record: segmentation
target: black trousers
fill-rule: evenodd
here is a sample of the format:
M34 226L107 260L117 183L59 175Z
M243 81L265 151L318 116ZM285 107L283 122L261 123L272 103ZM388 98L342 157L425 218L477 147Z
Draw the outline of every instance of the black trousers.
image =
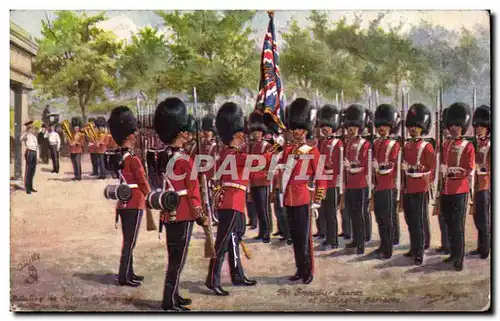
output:
M486 190L478 191L475 193L474 202L475 209L474 220L475 225L478 231L478 249L481 255L488 256L490 251L490 192Z
M99 173L99 178L106 178L107 174L107 172L105 166L105 154L97 154L97 161Z
M82 175L81 164L81 153L71 153L70 156L72 162L74 173L76 179L81 179Z
M189 245L193 229L194 221L184 221L180 222L166 224L166 240L168 256L168 262L164 285L162 308L170 308L177 305L177 299L179 295L179 291L180 277L187 258Z
M393 209L396 205L394 202L393 193L393 189L386 189L388 190L376 191L374 195L374 209L376 221L378 225L379 234L381 242L379 247L379 251L391 258L393 250Z
M133 264L133 251L135 247L140 227L143 211L144 210L132 209L118 209L117 211L120 217L123 236L122 248L118 276L120 282L123 283L131 280L134 273Z
M97 176L98 174L98 166L97 155L99 154L94 153L90 153L91 162L92 166L92 174L93 176Z
M50 150L50 153L53 166L53 171L57 173L59 173L59 152L56 145L51 145L49 146Z
M457 262L463 262L464 256L464 251L465 237L464 232L466 211L468 204L467 192L462 194L448 195L441 195L440 197L442 212L448 228L448 232L450 243L450 250L452 259Z
M322 202L318 217L323 216L325 224L325 234L326 238L325 243L338 246L338 231L337 212L337 208L339 192L338 188L332 187L334 188L327 188L326 195L325 199Z
M217 226L217 232L215 245L216 257L211 259L209 265L208 274L206 280L206 284L212 287L221 286L220 278L222 266L226 252L228 252L229 264L232 283L243 281L245 277L240 254L240 241L245 232L245 217L243 213L229 209L219 209L217 214L219 219L219 222Z
M352 220L347 210L347 207L345 199L344 200L344 209L341 209L342 227L342 232L346 238L350 238L352 234ZM346 197L345 192L344 193L344 198Z
M350 215L352 222L352 235L353 241L356 245L358 249L364 251L365 233L366 226L365 221L366 216L365 212L366 208L364 205L366 203L366 199L368 195L368 188L363 188L361 189L349 189L345 191L345 199L347 210Z
M450 246L449 242L448 227L445 220L444 216L442 213L442 208L440 208L440 213L438 214L438 218L439 226L441 234L441 247L445 249L449 250Z
M296 267L298 275L305 279L314 273L314 262L312 246L311 221L311 216L309 212L309 204L301 206L293 207L286 206L291 237L293 243L293 247Z
M426 192L421 193L405 194L403 196L403 206L405 218L409 231L411 252L414 259L419 258L423 258L424 252L424 244L425 236L424 221L425 209L427 206L427 199Z
M393 202L392 204L394 205L392 209L392 232L393 244L399 244L400 236L399 216L397 199L398 191L397 189L393 189Z
M41 143L39 143L40 151L40 157L42 161L44 164L48 164L49 162L49 155L50 151L49 150L49 146L48 139L43 139Z
M424 209L424 219L423 223L424 231L424 249L428 249L430 246L430 241L431 237L430 230L429 209L429 197L430 199L429 193L426 193L426 205Z
M264 238L269 238L273 227L271 214L269 211L269 186L251 186L251 196L254 203L255 209L257 214L259 225L259 233L258 235Z
M25 159L26 163L25 172L25 188L26 192L31 192L33 189L33 181L36 169L37 161L37 153L38 152L27 149L25 153Z
M255 202L252 198L252 201L248 201L246 203L247 212L250 225L253 227L257 227L258 217L257 219L257 214L255 206ZM248 197L252 197L254 196L252 195L249 196L247 193L247 201L248 199Z
M284 207L281 206L280 199L280 191L277 187L274 190L275 199L274 200L274 212L276 217L278 233L284 237L290 238L289 237L288 224L286 220L286 216Z
M364 188L363 187L364 198L363 196L364 212L363 210L364 218L364 224L365 242L369 242L371 240L372 230L372 218L371 213L369 210L369 205L370 201L369 196L369 191L368 187Z

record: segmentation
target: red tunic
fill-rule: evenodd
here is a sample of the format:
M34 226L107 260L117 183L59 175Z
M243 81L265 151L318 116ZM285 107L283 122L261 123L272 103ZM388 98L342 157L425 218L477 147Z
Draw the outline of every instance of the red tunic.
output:
M386 138L379 138L374 142L373 153L373 160L378 161L379 168L376 172L376 182L375 191L381 191L396 188L397 162L400 149L400 145L397 140Z
M83 149L84 139L85 141L85 135L79 132L75 133L74 134L74 141L76 145L74 146L69 146L70 153L82 153Z
M445 174L444 178L443 187L441 194L446 195L450 195L468 193L470 188L469 183L470 174L474 168L474 148L472 143L467 140L462 138L458 138L450 141L448 144L443 144L443 148L442 163L448 167L447 170L448 174ZM462 168L464 171L456 170L457 167Z
M317 179L315 176L319 170L318 164L320 155L319 151L316 147L310 146L307 143L300 146L294 145L288 146L285 150L282 157L279 162L281 164L291 164L291 160L288 160L289 157L295 157L296 161L293 167L290 171L290 177L285 188L284 199L284 206L294 207L306 205L311 202L311 193L308 187L309 181L311 178L315 183L315 191L314 202L319 202L318 196L319 197L323 198L327 183L325 180ZM305 173L302 173L302 167L304 162L308 162ZM297 158L301 155L303 155L310 159L308 160Z
M343 160L343 154L342 159L340 154L343 149L343 143L340 139L332 137L325 139L321 139L319 142L319 151L321 155L325 156L325 174L332 177L332 179L327 180L327 188L334 188L340 185L338 181L340 170L341 163Z
M216 167L215 165L216 161L217 149L217 144L215 140L216 139L213 139L209 141L205 140L202 141L201 150L201 155L209 155L213 158L214 162L214 166L211 167L208 171L203 173L206 175L207 180L208 180L212 179L216 171ZM200 165L205 167L206 162L207 161L202 161Z
M405 172L406 180L406 185L404 188L403 193L413 194L418 193L428 192L430 183L433 179L436 165L434 149L430 143L425 142L421 138L414 141L406 142L404 152L404 162L413 169L409 171L414 171L414 173ZM422 147L419 159L417 160L420 147L424 143L426 144Z
M108 134L103 132L101 132L100 134L99 132L99 137L97 143L96 149L96 153L101 154L105 153L107 149L108 139Z
M182 158L176 159L173 168L173 174L178 176L185 175L182 179L175 180L173 175L168 176L171 185L176 192L180 195L179 202L176 212L176 222L183 221L192 221L199 217L201 213L201 199L198 179L196 175L193 179L191 175L194 165L192 158L188 157L188 159ZM181 149L174 153L173 157L176 158L182 155L189 156ZM168 216L170 212L166 211L162 211L161 214ZM166 182L166 190L168 190L170 185Z
M353 138L346 138L345 158L350 162L351 166L349 169L346 169L346 189L359 189L368 187L367 181L367 177L369 173L368 168L368 151L370 147L370 142L367 140L358 136Z
M258 172L253 173L250 182L250 186L269 186L271 182L267 177L270 165L270 162L266 162L265 167ZM259 141L250 143L249 146L249 155L262 155L268 152L272 147L270 143L264 140Z
M123 161L123 167L120 172L126 184L137 184L139 188L132 188L132 196L130 200L126 202L118 201L117 209L135 209L146 210L145 196L150 192L150 187L143 167L139 157L132 153L127 157Z
M491 158L490 138L486 137L478 140L478 149L476 153L476 159L475 161L479 168L476 177L477 181L478 191L490 190L490 180ZM480 169L485 169L485 172Z

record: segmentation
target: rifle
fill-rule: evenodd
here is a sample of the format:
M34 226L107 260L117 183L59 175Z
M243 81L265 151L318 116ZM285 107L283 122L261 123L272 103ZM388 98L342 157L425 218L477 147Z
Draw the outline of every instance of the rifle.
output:
M470 215L474 215L475 210L474 201L474 196L475 192L478 188L477 183L478 179L477 174L475 169L473 169L470 175L469 180L469 213ZM476 87L474 87L473 90L472 114L473 115L476 108Z
M339 181L340 189L339 187L340 195L339 208L342 212L345 206L345 196L343 192L344 190L344 177L346 177L346 175L343 164L344 164L343 151L342 149L340 164L340 169L339 173L340 177ZM342 123L341 134L340 138L344 145L345 147L345 127ZM340 96L340 106L341 112L344 108L344 93L342 89Z
M374 209L374 196L373 198L374 187L376 184L376 175L373 175L372 171L372 167L373 159L372 161L373 154L374 128L374 115L372 115L369 123L368 134L368 139L370 146L368 150L368 176L367 180L369 192L369 201L368 210L370 214ZM370 112L372 109L372 94L371 86L368 87L368 108Z
M406 101L406 94L404 90L402 90L401 99L401 122L400 153L400 160L399 164L401 165L405 160L405 154L406 132L406 109L408 101ZM402 194L406 186L406 174L400 165L400 173L399 178L400 180L398 188L398 193L397 197L398 207L397 213L400 213L403 209L403 203Z
M208 219L208 226L202 226L205 236L205 258L212 258L216 256L214 240L213 234L211 230L211 224L212 226L211 218L209 214L209 209L208 194L205 188L206 184L206 176L201 173L198 173L198 179L201 187L202 205L205 213L207 213ZM199 133L199 122L197 116L197 99L196 88L193 88L193 109L195 120L195 132L196 146L198 155L201 154L201 139Z
M443 189L444 185L444 176L440 170L440 165L442 162L443 155L442 154L442 148L444 141L443 137L444 131L444 126L443 103L443 91L442 87L439 91L437 102L438 102L438 111L436 114L436 118L439 119L439 125L435 132L438 133L436 140L436 172L438 173L434 174L438 177L438 180L435 194L434 209L433 216L436 216L440 214L440 193Z

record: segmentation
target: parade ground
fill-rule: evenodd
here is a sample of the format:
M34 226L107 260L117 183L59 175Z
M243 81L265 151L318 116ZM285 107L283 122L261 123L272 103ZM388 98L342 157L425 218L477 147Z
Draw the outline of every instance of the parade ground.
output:
M11 287L11 310L16 311L160 311L167 260L164 234L159 242L158 231L146 231L146 222L144 217L134 253L134 271L146 277L140 288L118 287L116 283L122 238L121 227L115 230L115 202L104 199L103 192L105 185L115 183L114 179L98 180L90 176L91 163L88 155L82 157L83 181L72 181L73 175L69 158L62 158L60 174L53 174L51 165L38 164L33 186L38 192L28 196L18 185L11 185L10 283ZM392 259L382 261L368 255L379 246L377 225L374 216L372 240L368 245L364 256L343 248L347 241L340 237L340 248L332 251L315 251L315 279L310 285L288 281L288 277L295 273L292 248L274 237L269 245L252 240L258 230L247 231L244 239L252 254L251 259L242 258L247 277L257 280L258 284L253 287L235 287L231 285L228 265L224 263L221 286L231 294L227 297L217 297L204 286L209 261L203 257L204 237L202 229L195 225L185 268L181 276L180 296L191 298L193 302L189 308L195 311L411 311L481 311L489 308L491 288L490 259L466 256L463 272L454 272L452 265L441 262L446 256L437 254L433 249L439 247L440 235L437 217L431 216L431 249L427 251L423 266L413 266L411 258L402 257L409 248L408 230L402 213L400 213L401 243L395 249ZM476 248L476 232L472 216L466 218L466 253ZM158 221L158 211L153 215Z

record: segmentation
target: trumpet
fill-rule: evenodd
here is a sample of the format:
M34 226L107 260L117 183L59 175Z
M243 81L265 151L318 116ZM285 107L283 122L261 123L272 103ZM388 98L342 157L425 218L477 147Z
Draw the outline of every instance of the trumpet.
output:
M93 123L88 123L84 128L84 132L85 134L92 143L96 143L99 137L98 133L97 132Z
M69 120L64 120L62 123L62 128L65 135L69 141L74 141L74 138L70 128L70 125Z

